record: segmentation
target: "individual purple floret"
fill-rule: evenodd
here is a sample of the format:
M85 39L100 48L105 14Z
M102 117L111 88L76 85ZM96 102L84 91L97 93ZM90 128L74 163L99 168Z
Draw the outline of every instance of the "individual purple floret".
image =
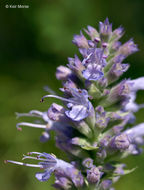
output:
M82 62L86 69L85 68L82 72L84 78L91 81L92 79L92 81L96 81L100 79L104 76L103 70L102 70L106 65L107 64L105 58L103 54L104 52L104 50L99 48L92 48L88 53L87 59L86 57L83 61L84 62Z
M110 24L108 18L105 18L107 19L103 22L99 22L99 30L100 36L102 41L108 41L112 33L112 24Z
M80 48L89 48L88 42L86 38L85 37L81 31L80 34L81 35L75 35L73 41L72 42Z
M89 116L90 115L93 108L91 103L88 99L88 94L86 90L74 89L70 89L70 91L72 95L72 97L70 98L63 98L58 96L52 95L47 95L42 98L42 100L48 97L51 97L59 99L67 103L67 108L71 110L67 110L65 112L66 116L75 121L79 121Z
M67 80L70 75L72 75L72 71L68 68L64 66L59 66L57 69L56 74L56 78L59 80Z
M91 158L87 158L85 160L84 158L82 165L83 163L83 167L84 166L87 168L92 168L93 166L93 160Z
M94 165L91 169L87 170L87 178L88 182L93 184L94 182L94 184L98 183L101 177L101 173L97 167L95 166Z
M22 165L30 167L36 167L42 169L44 169L44 172L40 172L36 173L35 177L40 181L47 181L50 177L53 172L57 172L63 177L69 178L70 177L73 182L76 186L81 186L83 183L83 178L79 171L72 165L62 160L56 158L55 155L51 154L35 152L29 152L27 157L24 154L23 160L26 159L33 159L39 161L41 161L37 164L31 164L20 162L8 160L4 161L8 163L13 163L18 165ZM81 180L79 183L77 181L80 176ZM34 154L36 156L30 156ZM60 173L59 171L60 169Z

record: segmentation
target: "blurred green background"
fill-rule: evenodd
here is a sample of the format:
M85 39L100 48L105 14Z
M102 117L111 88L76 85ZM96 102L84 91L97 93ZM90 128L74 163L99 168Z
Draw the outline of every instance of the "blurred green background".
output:
M4 165L2 160L6 159L21 160L22 154L31 151L52 152L61 158L66 157L54 145L54 138L52 137L50 141L44 144L39 142L39 137L42 132L40 129L24 128L22 132L17 131L15 126L17 122L23 120L16 120L15 116L15 112L27 112L33 109L45 111L51 103L51 100L41 104L39 100L46 92L43 91L43 86L48 84L51 88L57 92L60 86L60 82L55 79L55 71L57 66L61 64L66 65L68 56L72 57L78 51L71 42L73 35L88 25L97 26L99 21L103 21L108 16L111 22L113 22L113 27L117 27L122 24L126 31L125 35L122 39L122 41L128 40L129 38L134 37L135 42L139 45L140 51L126 60L127 62L131 63L131 67L124 77L128 77L135 78L143 75L143 67L144 58L143 54L144 48L144 12L144 0L119 0L121 1L112 0L32 0L26 1L22 0L16 1L4 0L0 2L0 164L0 190L25 190L36 189L34 190L53 189L51 185L54 179L53 175L48 182L38 182L34 176L37 169L15 166L10 164ZM144 185L144 153L140 157L132 156L125 160L129 168L138 167L135 172L124 177L115 185L117 190L142 190ZM6 9L5 4L28 4L30 9ZM137 123L142 122L144 111L142 110L137 114ZM143 102L143 94L139 92L137 102ZM25 119L25 121L30 121L30 119Z

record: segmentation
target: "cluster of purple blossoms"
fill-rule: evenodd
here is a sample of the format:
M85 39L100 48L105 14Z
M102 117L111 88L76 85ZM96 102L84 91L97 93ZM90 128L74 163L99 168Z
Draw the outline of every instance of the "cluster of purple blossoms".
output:
M55 182L53 186L58 189L64 190L81 188L85 189L106 190L113 190L113 184L123 175L130 173L133 169L129 170L125 169L126 165L121 162L123 158L131 154L136 155L140 154L142 150L141 146L144 145L144 122L134 126L135 118L134 113L144 107L144 103L140 105L136 103L136 94L138 90L144 90L144 76L133 80L129 79L125 79L119 82L120 76L129 69L129 64L123 62L128 56L138 51L137 45L131 39L127 42L123 44L118 40L123 36L124 32L122 26L112 31L112 26L107 18L105 21L99 23L99 31L89 25L84 31L87 35L87 39L82 32L74 36L73 43L79 48L80 58L76 55L72 58L68 58L68 63L67 67L63 66L58 67L56 73L56 78L62 81L63 88L59 89L63 92L63 97L53 94L45 95L41 100L42 103L46 98L55 98L62 101L62 105L53 103L46 112L41 112L37 110L33 110L28 113L17 113L18 117L26 116L37 117L43 119L43 124L39 124L23 122L17 124L17 129L22 130L21 126L25 126L44 129L40 141L44 142L50 139L49 131L55 131L56 146L66 153L69 159L69 163L58 158L52 154L35 152L31 152L24 156L23 159L33 159L38 161L38 164L32 164L8 160L6 162L43 169L43 172L36 173L35 177L40 181L47 181L53 172L55 176Z

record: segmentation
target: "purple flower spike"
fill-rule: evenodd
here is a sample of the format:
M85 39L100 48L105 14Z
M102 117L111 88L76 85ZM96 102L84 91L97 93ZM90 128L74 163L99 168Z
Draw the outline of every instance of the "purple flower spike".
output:
M62 86L60 90L63 95L59 96L49 87L45 87L45 91L49 94L42 97L41 102L46 98L55 98L62 102L62 106L53 102L46 112L41 112L37 110L33 110L28 113L17 113L18 117L24 116L35 117L41 119L33 123L23 122L16 124L17 130L22 130L21 126L44 129L39 141L44 142L50 138L49 132L53 129L55 136L56 147L65 153L68 157L69 162L57 158L52 154L35 152L31 152L23 156L23 160L28 159L35 160L35 164L6 160L5 163L9 162L14 164L42 169L34 176L40 181L47 181L53 173L55 180L53 187L60 190L82 189L115 190L111 186L123 175L130 173L135 169L127 170L120 160L131 154L136 155L141 154L144 143L144 123L134 126L135 118L134 112L138 111L140 108L144 108L144 103L139 105L136 101L137 90L144 90L144 76L134 80L129 79L119 80L122 75L130 67L122 61L129 55L139 50L138 47L131 38L128 42L122 44L120 40L124 33L122 26L112 31L112 26L107 17L104 22L99 22L99 32L94 27L89 26L84 30L88 36L88 40L81 31L79 35L75 35L72 42L77 46L80 53L80 58L76 55L72 58L68 58L68 62L67 66L58 66L56 73L56 78L62 82Z

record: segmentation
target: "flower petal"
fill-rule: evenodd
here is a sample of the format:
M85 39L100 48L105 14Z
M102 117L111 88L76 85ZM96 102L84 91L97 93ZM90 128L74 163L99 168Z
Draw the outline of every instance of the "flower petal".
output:
M85 106L81 105L76 105L72 107L72 110L68 111L65 112L66 115L70 118L75 121L79 121L87 117L88 115L87 108Z
M52 171L45 171L47 172L42 172L44 173L40 172L36 173L35 177L40 181L42 181L40 182L46 181L50 178Z

